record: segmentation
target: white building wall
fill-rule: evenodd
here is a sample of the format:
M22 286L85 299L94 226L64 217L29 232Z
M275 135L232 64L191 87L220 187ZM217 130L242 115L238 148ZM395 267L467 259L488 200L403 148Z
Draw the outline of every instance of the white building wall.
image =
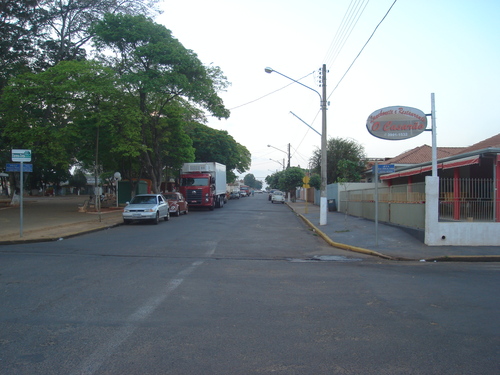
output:
M449 222L439 222L438 218L439 196L439 178L428 176L426 178L426 205L425 244L429 246L500 246L499 223Z

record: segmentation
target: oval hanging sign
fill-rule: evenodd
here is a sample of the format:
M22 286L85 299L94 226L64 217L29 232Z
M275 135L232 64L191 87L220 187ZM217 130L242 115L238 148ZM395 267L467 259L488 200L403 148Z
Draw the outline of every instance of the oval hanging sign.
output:
M368 132L377 138L392 140L398 140L407 139L421 134L427 128L427 120L426 115L422 111L415 108L399 106L393 106L391 107L386 107L373 112L368 118L366 125Z

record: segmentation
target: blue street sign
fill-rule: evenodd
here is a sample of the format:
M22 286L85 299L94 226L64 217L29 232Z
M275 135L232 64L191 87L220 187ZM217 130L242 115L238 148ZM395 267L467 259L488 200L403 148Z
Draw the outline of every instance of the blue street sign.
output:
M22 164L18 163L7 163L6 166L6 172L19 172L21 171L20 166ZM33 165L31 164L27 164L23 163L23 172L33 172Z
M390 173L394 173L395 171L395 165L393 164L387 164L383 165L378 165L378 174ZM373 166L372 171L374 174L375 172L375 166Z

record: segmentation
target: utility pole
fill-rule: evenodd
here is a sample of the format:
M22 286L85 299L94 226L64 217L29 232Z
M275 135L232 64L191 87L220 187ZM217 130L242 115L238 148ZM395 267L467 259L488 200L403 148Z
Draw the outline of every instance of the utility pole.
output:
M322 119L322 126L321 149L321 178L320 201L320 225L327 225L327 156L327 120L326 113L327 109L326 96L326 64L323 64L322 69L322 97L321 101Z
M288 161L287 168L290 168L291 155L290 148L291 147L289 142L288 147Z

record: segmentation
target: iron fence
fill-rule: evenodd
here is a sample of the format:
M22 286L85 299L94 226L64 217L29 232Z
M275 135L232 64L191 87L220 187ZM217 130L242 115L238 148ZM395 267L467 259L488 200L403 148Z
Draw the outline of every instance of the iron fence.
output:
M493 179L485 178L461 178L457 179L451 178L441 178L439 181L440 185L439 206L439 216L440 220L466 221L495 221L495 209L499 202L496 202L494 196L494 183Z
M439 178L439 221L463 221L486 222L496 221L495 214L500 204L495 198L493 178ZM396 185L388 187L379 187L378 192L379 204L388 203L391 209L396 204L424 204L426 199L425 194L425 182L420 183ZM366 205L375 203L375 188L364 189L345 191L340 191L340 198L341 210L359 216L366 216ZM393 218L394 208L387 216Z
M414 183L416 184L402 185L396 185L388 187L378 187L378 201L381 203L425 203L425 183ZM345 192L345 200L353 202L374 202L376 192L374 188L368 188L370 189L357 190L353 190Z

